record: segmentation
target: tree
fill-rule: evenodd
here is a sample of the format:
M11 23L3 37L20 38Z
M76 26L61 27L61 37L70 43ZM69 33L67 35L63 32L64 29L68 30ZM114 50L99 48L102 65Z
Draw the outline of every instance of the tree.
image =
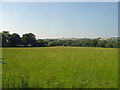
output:
M62 46L62 40L57 40L57 44L58 46Z
M107 43L105 47L108 48L113 48L113 47L112 43L108 42Z
M0 31L0 47L2 47L2 33Z
M53 41L54 42L50 42L49 41L48 46L56 46L55 42Z
M2 46L7 46L7 40L6 36L2 33Z
M35 46L36 44L36 39L35 35L31 33L26 33L28 34L23 34L22 37L21 41L24 46Z
M66 43L66 46L71 46L72 40L68 40Z
M45 46L45 42L41 39L38 39L37 42L37 46L41 47Z
M102 41L98 41L97 46L98 47L105 47L107 41L100 40Z
M46 41L44 41L45 47L48 46L48 41L44 40Z
M96 39L92 39L90 40L89 38L81 39L77 39L73 38L72 40L68 40L63 38L63 40L55 39L45 39L47 40L38 39L37 41L35 35L31 33L24 34L23 33L22 38L17 33L9 34L9 31L4 31L1 33L0 34L3 37L0 37L0 40L2 40L2 45L0 45L1 46L5 47L12 46L12 47L15 46L15 47L18 46L32 46L37 47L52 46L76 46L91 47L89 46L93 47L97 47L95 46L100 47L117 48L119 47L120 49L120 42L119 38L117 39L101 40L101 38L100 37Z
M66 40L62 40L62 46L68 46L66 44Z
M88 40L83 40L82 42L82 46L85 47L90 47L90 41Z
M4 34L7 38L9 34L9 31L3 31L2 34Z
M97 40L93 39L90 41L91 48L92 47L96 47L97 43Z
M20 36L16 33L12 33L14 34L10 35L8 39L11 46L15 46L19 45L21 40Z
M9 46L9 40L8 42L9 35L10 37L9 31L3 31L2 34L2 46L4 47L5 46Z

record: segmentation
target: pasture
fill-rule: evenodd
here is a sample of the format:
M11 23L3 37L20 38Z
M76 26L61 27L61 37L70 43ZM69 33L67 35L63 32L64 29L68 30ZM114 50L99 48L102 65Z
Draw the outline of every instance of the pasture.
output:
M35 48L4 48L2 49L2 53L3 61L7 64L2 64L2 84L3 88L117 88L118 86L118 49L116 48L100 48L80 47L37 47Z

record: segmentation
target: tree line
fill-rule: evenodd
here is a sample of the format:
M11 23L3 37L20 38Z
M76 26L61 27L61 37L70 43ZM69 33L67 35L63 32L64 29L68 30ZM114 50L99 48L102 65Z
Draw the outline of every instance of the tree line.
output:
M9 31L2 31L4 32L0 33L2 36L2 47L43 47L58 46L70 46L85 47L98 47L113 48L120 48L120 43L118 43L118 39L112 40L100 40L100 38L94 39L72 39L74 40L70 39L72 40L62 39L46 39L48 40L42 39L36 39L36 36L32 33L27 33L22 35L22 37L20 37L20 35L16 33L10 34Z

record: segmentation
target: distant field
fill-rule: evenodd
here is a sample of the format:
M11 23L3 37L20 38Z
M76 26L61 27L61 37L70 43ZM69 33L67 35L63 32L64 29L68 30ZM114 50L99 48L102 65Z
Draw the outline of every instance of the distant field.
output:
M95 48L75 47L41 47L39 48L3 48L3 53L2 51L3 57L3 61L8 64L2 64L2 68L3 72L2 71L3 88L54 88L117 88L118 86L118 49L112 48Z

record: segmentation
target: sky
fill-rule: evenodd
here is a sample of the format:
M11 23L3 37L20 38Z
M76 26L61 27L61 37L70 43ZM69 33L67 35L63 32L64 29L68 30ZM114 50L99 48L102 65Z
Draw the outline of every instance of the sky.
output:
M17 33L21 35L27 33L32 33L36 35L36 38L42 38L40 39L47 38L94 38L99 37L106 38L113 37L118 35L118 3L116 2L3 2L2 5L2 31L8 31L11 33Z

